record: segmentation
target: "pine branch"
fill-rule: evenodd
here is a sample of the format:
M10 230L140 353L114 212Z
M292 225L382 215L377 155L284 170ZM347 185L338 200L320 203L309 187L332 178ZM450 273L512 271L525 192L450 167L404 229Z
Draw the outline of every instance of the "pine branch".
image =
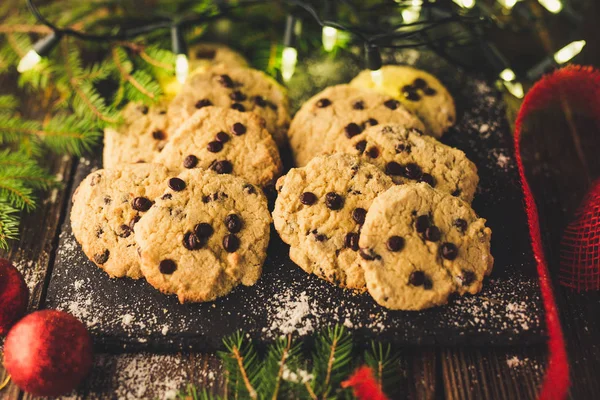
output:
M262 398L275 400L279 398L290 398L293 390L305 380L299 371L301 345L295 342L290 335L279 339L272 345L268 349L261 373L259 388L259 392Z
M181 391L177 394L177 398L181 400L219 400L223 398L211 394L207 389L203 389L199 392L196 387L192 385L188 385L186 389Z
M353 347L351 336L342 325L336 325L335 327L326 329L322 334L317 337L315 351L313 355L313 371L314 379L312 383L312 387L315 393L323 399L327 399L340 384L343 379L351 372L352 351Z
M18 210L13 207L0 196L0 249L4 250L8 250L8 240L17 238L19 231L19 219Z
M0 95L0 112L10 112L17 108L19 103L16 97L15 97L11 95Z
M397 391L397 385L394 385L399 373L398 366L399 357L398 354L392 351L392 346L389 344L384 345L378 342L371 342L370 348L365 352L364 357L365 363L374 371L375 376L379 383L379 387L389 396L393 396Z
M227 385L232 394L236 398L246 398L257 399L258 395L255 388L260 374L260 365L257 354L251 341L245 340L242 332L238 332L224 339L224 345L228 351L218 353L224 364L227 373Z
M161 93L161 88L151 76L142 71L133 71L133 65L124 49L116 46L112 48L112 57L117 70L120 76L121 81L126 85L126 95L130 101L143 100L147 101L149 100L153 102L157 100ZM140 99L140 94L142 95Z

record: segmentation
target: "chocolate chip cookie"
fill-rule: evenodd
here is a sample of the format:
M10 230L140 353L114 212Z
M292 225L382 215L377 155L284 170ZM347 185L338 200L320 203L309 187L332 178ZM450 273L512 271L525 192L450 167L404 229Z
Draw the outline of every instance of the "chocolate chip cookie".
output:
M84 179L74 193L71 214L71 224L74 235L88 258L112 277L130 277L136 279L141 277L140 265L133 234L141 217L153 206L153 200L162 193L168 177L166 167L154 164L129 164L110 169L104 169L93 172Z
M220 64L231 67L248 67L248 62L241 54L227 46L217 43L202 42L190 46L188 53L189 63L191 74L205 68Z
M148 106L139 103L131 102L122 110L123 125L106 128L104 136L103 163L104 168L113 168L119 165L140 162L152 162L164 146L168 137L168 121L166 113L166 104L161 103L156 105Z
M437 78L427 72L407 66L393 65L385 65L381 69L383 81L381 85L376 84L371 77L370 70L364 70L349 83L358 88L375 90L383 94L391 96L398 100L410 111L420 118L423 122L427 131L437 138L441 137L447 129L456 122L456 111L453 98L448 91Z
M280 147L285 143L285 133L289 124L288 99L284 88L271 78L260 71L248 68L234 68L227 66L219 65L207 69L189 77L179 93L173 100L169 107L168 114L176 128L181 125L199 109L208 106L214 106L233 109L242 112L253 112L265 120L267 129Z
M359 241L359 252L368 290L377 303L387 308L399 310L419 310L446 303L450 294L456 292L460 294L468 293L475 294L481 290L484 277L490 274L493 266L493 258L490 252L491 230L485 226L485 220L478 217L467 203L446 193L439 191L424 183L415 183L393 187L376 197L367 213Z
M208 106L197 111L174 133L158 157L157 162L174 171L196 168L211 169L217 173L238 175L249 182L262 187L274 183L276 178L280 175L282 167L277 146L269 133L265 128L263 119L252 113L244 113L231 109Z
M135 239L139 246L142 273L149 283L163 293L177 295L180 302L200 302L211 301L227 294L240 283L249 286L254 284L260 277L268 243L271 218L267 208L267 201L260 189L238 177L219 174L210 170L193 169L182 172L178 177L169 179L163 186L164 192L156 201L154 205L136 226Z
M376 165L392 178L396 185L411 182L425 182L435 188L453 195L471 204L479 181L475 164L470 161L462 151L442 144L432 137L423 135L419 130L404 127L400 125L390 124L380 124L367 128L350 139L331 143L331 152L342 152L359 155L362 159Z
M411 128L424 129L422 122L408 111L399 101L389 96L372 91L360 89L347 85L336 85L328 88L308 100L296 114L291 124L288 134L289 140L297 166L304 166L314 157L322 154L334 143L349 140L362 132L365 128L382 123L396 123Z
M375 166L362 161L356 156L339 153L328 156L319 156L310 161L305 167L292 169L289 173L278 180L276 187L279 193L275 205L273 215L275 227L283 241L290 245L290 258L305 271L345 288L364 290L365 282L358 251L359 234L367 212L374 198L380 193L393 185L393 181Z

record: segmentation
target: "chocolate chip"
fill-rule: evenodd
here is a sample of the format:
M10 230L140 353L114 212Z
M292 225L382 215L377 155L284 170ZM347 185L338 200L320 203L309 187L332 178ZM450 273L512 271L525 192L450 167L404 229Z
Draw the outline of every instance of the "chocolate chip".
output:
M415 226L418 233L423 233L429 228L431 224L430 219L428 215L420 215L416 220Z
M393 252L397 252L403 249L405 242L405 241L402 237L398 236L392 236L388 239L387 244L387 249Z
M160 110L159 113L161 115L165 115L167 113L166 110Z
M417 92L413 91L404 91L403 94L406 99L410 101L418 101L422 98L421 97Z
M352 217L355 222L360 225L363 225L364 223L367 211L365 209L361 208L355 208L352 213Z
M427 173L423 173L419 181L422 182L424 182L428 184L432 187L435 187L435 180L433 176Z
M138 107L138 109L141 113L145 115L148 114L149 108L147 106L143 105L142 105Z
M251 184L244 184L243 189L247 194L255 194L256 192L256 191L255 187Z
M229 141L230 139L229 135L226 133L222 131L221 131L217 133L215 137L216 140L222 143L225 143Z
M344 241L344 243L346 247L351 249L354 251L358 251L359 247L358 242L359 244L359 234L357 233L349 233L345 236Z
M424 289L428 290L432 289L433 284L432 283L431 279L430 279L427 277L426 276L423 285Z
M409 281L407 282L411 285L416 286L421 286L424 284L425 280L426 277L424 272L422 271L413 271L409 277Z
M112 200L110 196L106 196L103 198L103 202L107 205L111 204Z
M185 183L182 179L178 178L172 178L168 180L168 185L172 190L177 191L181 191L185 189L186 188L186 184Z
M189 250L197 250L203 247L206 241L202 239L198 237L198 236L191 232L187 232L184 236L183 243L184 247Z
M305 192L301 194L300 199L301 203L308 206L312 205L317 202L317 197L314 193L310 192Z
M110 254L109 250L107 248L104 252L94 255L93 259L96 264L100 264L100 265L105 263L108 261Z
M254 103L258 106L260 107L264 107L268 104L267 103L263 97L258 95L253 98Z
M379 149L376 147L370 147L367 152L367 156L374 159L378 157L380 152L379 153Z
M268 107L274 111L276 111L278 108L279 107L275 104L269 101L267 101L267 103Z
M119 231L118 236L122 238L126 238L130 236L131 232L131 230L129 226L124 224L119 227L120 233Z
M461 190L459 189L454 190L451 194L451 195L455 197L456 197L460 196L461 192Z
M194 228L194 234L200 238L209 238L214 233L214 229L212 227L209 223L204 222L197 224Z
M454 221L453 224L461 233L464 233L466 230L468 225L466 220L459 218Z
M152 133L153 138L157 140L164 140L166 137L165 132L161 130L157 130Z
M345 133L348 138L351 138L361 133L362 132L362 128L357 124L352 122L348 124L345 128Z
M358 110L363 110L365 107L364 102L361 100L360 100L353 103L353 109Z
M430 87L427 87L423 89L423 93L427 96L433 96L437 94L437 91L434 89Z
M461 279L463 287L464 286L468 286L472 284L475 281L476 277L475 273L472 271L466 270L462 270L462 274Z
M130 230L132 230L133 232L135 224L140 220L140 217L141 216L137 215L130 220L129 225Z
M237 102L241 101L245 101L247 97L245 94L240 91L238 91L236 90L230 94L230 98L235 101Z
M365 151L367 143L366 140L362 140L358 142L357 142L355 146L355 147L359 152L361 154Z
M96 237L99 238L103 235L104 231L102 228L103 227L98 227L96 231Z
M213 153L216 153L222 150L223 149L223 145L222 142L218 141L210 141L207 146L207 150Z
M223 74L224 75L220 75L217 79L219 83L223 86L227 88L232 88L234 85L233 81L229 75Z
M162 196L161 197L162 200L168 200L172 199L172 195L171 193L167 193Z
M331 105L331 101L329 99L325 98L322 98L318 100L316 104L317 107L322 108L329 107L327 106Z
M187 155L183 162L183 166L188 169L194 168L198 163L198 159L196 156L192 155Z
M174 261L169 259L164 259L166 260L162 260L159 264L159 269L162 274L166 274L168 275L172 274L176 271L177 267L175 262Z
M411 145L403 143L401 143L395 146L396 153L407 152L407 153L411 153Z
M427 241L436 242L440 240L441 236L441 232L438 227L434 226L431 226L426 229L424 233L424 237Z
M413 87L417 89L421 89L427 87L428 85L426 81L422 78L416 78L413 83Z
M213 164L212 169L219 174L228 174L232 172L233 168L232 164L229 161L225 160L220 160L222 161L218 161Z
M385 172L387 175L396 176L402 175L404 171L404 168L398 163L394 161L391 161L386 164L385 168Z
M359 251L359 255L364 259L368 261L377 260L381 259L381 256L377 254L371 249L360 249Z
M222 244L226 252L232 253L236 251L239 247L240 245L240 241L235 235L231 234L224 236Z
M210 195L206 195L202 197L202 202L205 203L205 204L210 202L211 201L211 197Z
M232 233L238 233L242 228L242 221L238 215L234 214L231 214L227 215L224 221L226 228Z
M452 243L446 242L447 243L443 243L440 247L440 252L443 258L447 259L448 260L455 260L458 255L458 250L457 246Z
M312 233L314 234L314 237L316 241L321 242L325 241L327 239L326 235L322 234L319 234L315 229Z
M340 195L334 192L330 192L326 194L325 199L325 203L328 208L332 210L339 210L343 208L344 202L344 198Z
M404 176L409 179L416 180L420 179L422 175L422 171L420 167L417 164L413 163L409 163L404 166Z
M241 112L245 112L246 110L244 106L240 103L233 103L230 108Z
M152 201L144 197L137 197L133 199L132 204L132 208L138 211L145 211L149 210L152 205Z
M373 126L378 125L378 121L377 120L373 118L370 118L363 122L363 125L365 128Z
M195 105L196 108L198 109L209 106L212 106L212 102L208 99L202 99L198 101L197 101Z
M94 174L90 180L90 186L94 186L99 183L102 177L100 174Z
M383 103L386 107L392 110L394 110L398 108L400 104L399 101L398 101L394 99L389 99Z
M237 122L238 123L234 123L231 129L232 133L237 136L239 136L245 134L247 130L245 126L241 123Z

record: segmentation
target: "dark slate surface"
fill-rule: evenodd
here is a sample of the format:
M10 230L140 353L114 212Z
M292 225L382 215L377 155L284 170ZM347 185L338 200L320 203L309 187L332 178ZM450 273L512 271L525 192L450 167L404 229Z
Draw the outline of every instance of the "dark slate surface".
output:
M356 295L330 285L304 273L288 259L288 248L273 231L263 276L255 287L239 287L228 296L213 303L180 305L174 296L164 296L142 280L112 280L86 259L72 235L68 217L63 226L56 261L47 293L46 307L62 309L73 313L87 324L99 348L110 351L136 350L171 351L182 349L209 350L219 347L222 337L240 329L259 339L268 340L291 331L304 334L334 323L342 323L365 339L377 338L405 345L501 345L538 343L545 340L543 310L516 167L514 163L511 135L499 95L489 83L477 77L465 75L433 56L410 50L389 56L388 61L414 64L435 74L447 85L455 98L459 115L457 126L444 137L444 142L462 149L478 165L481 181L473 206L493 230L492 251L496 261L493 273L479 295L451 299L449 305L420 312L401 312L385 310L372 301L368 294ZM322 87L349 80L358 70L352 60L339 57L307 60L290 84L290 96L295 107ZM94 160L81 159L74 179L73 190L92 169L100 167L100 150Z

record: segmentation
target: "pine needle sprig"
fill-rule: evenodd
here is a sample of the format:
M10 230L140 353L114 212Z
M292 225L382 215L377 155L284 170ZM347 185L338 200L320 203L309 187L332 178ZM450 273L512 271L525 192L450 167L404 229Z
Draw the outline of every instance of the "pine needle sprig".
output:
M141 70L134 70L134 65L127 53L122 47L114 46L111 53L116 68L115 69L121 82L125 87L125 94L129 101L156 102L162 93L161 87L151 75Z
M17 238L19 231L19 225L18 210L10 205L6 200L0 197L0 249L4 250L8 250L8 241Z
M351 336L343 325L337 325L332 328L327 328L322 334L317 337L313 357L313 372L314 378L312 382L312 388L315 393L320 393L321 399L326 399L335 394L334 390L339 387L342 380L350 374L351 368L353 345Z
M15 96L9 95L0 95L0 112L11 112L15 110L18 106L19 103Z
M305 379L300 375L299 370L301 354L301 348L300 343L294 340L290 333L286 336L278 339L267 351L261 372L260 378L259 391L261 398L275 400L279 398L290 398L294 392L298 392L298 385L303 385Z
M393 351L391 345L373 341L367 351L365 351L364 358L365 364L373 370L380 387L384 392L390 396L394 395L397 390L397 386L395 383L399 373L399 355Z
M185 389L181 391L177 394L177 398L181 400L219 400L223 399L222 397L213 395L205 388L199 391L195 386L190 384Z
M239 331L223 341L227 351L217 353L223 362L227 372L226 381L226 385L227 389L234 398L249 398L254 400L258 399L257 386L260 376L260 363L252 341L246 338L242 332Z

